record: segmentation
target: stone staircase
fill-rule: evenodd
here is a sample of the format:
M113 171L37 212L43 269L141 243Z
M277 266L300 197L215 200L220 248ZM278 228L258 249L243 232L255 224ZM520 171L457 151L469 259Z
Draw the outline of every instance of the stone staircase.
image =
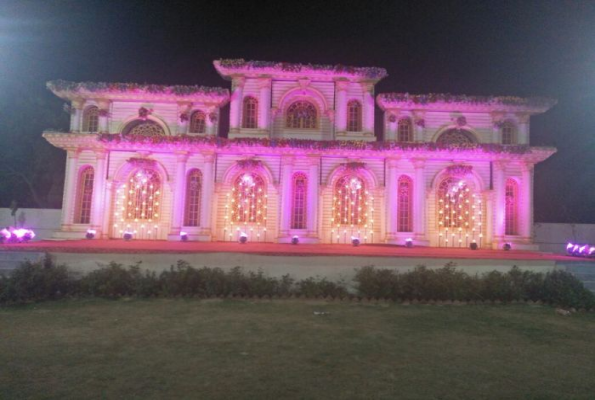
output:
M5 274L16 268L20 263L26 260L35 261L41 260L44 256L44 252L32 252L10 251L0 251L0 274Z
M595 292L595 262L578 261L574 262L569 262L558 263L558 267L562 267L563 268L574 275L584 283L585 287L594 292Z

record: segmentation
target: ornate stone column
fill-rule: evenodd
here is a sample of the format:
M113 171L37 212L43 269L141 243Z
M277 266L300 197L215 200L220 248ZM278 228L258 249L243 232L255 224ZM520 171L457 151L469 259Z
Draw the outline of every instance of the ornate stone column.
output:
M320 156L309 156L308 159L309 163L308 170L307 205L307 237L318 238L318 226L319 202L319 178Z
M283 156L281 160L282 176L280 202L281 212L280 237L288 237L291 226L292 188L292 177L294 161L295 161L293 156Z
M397 229L397 189L397 171L399 164L399 159L387 159L387 182L385 186L385 190L387 227L387 240L392 240L396 239Z
M499 243L503 240L505 233L505 163L502 161L495 161L493 164L493 183L494 191L493 204L494 226L494 241Z
M335 125L337 134L345 134L347 127L347 90L350 82L341 80L342 81L336 81L336 98L337 98L335 114Z
M212 222L212 203L215 198L214 185L213 167L216 155L212 152L203 153L204 161L202 172L202 184L200 220L201 232L201 236L207 236L210 238L212 235L211 220Z
M245 77L234 77L232 81L232 91L230 105L230 132L237 133L239 132L241 125L241 111L243 100L243 90L245 82Z
M105 151L101 150L95 152L96 160L94 175L94 183L92 205L92 211L91 224L95 229L99 230L98 234L101 233L103 222L103 213L109 213L109 206L104 203L104 191L106 171L106 155Z
M518 114L517 117L518 122L517 131L517 144L530 144L530 114Z
M99 133L109 133L109 117L111 101L103 99L99 99L97 102L99 111L98 122Z
M520 232L523 239L530 241L532 240L533 232L533 210L532 206L533 202L533 180L534 164L529 162L521 164L521 201L519 205L520 217L521 224L520 228Z
M388 111L388 109L385 113L385 122L386 130L384 140L395 141L397 140L398 118L398 111Z
M363 132L374 135L374 84L370 82L362 82L361 85L363 92L364 97L363 106Z
M101 238L106 239L110 237L110 229L113 229L110 225L110 220L111 214L113 214L115 210L112 209L112 205L113 201L112 197L114 182L108 179L105 183L105 192L103 197L105 202L105 208L103 211L101 225L102 223L101 234Z
M413 206L415 240L418 242L422 242L427 243L426 230L426 193L425 170L425 160L419 159L413 161L413 165L415 170L414 193L414 208Z
M270 122L271 100L271 79L266 78L259 81L258 85L259 91L259 103L258 101L259 109L258 128L265 133L270 133Z
M77 191L78 169L78 159L80 150L72 148L67 150L67 156L66 171L64 189L62 211L62 230L70 230L70 227L73 223L74 211Z
M169 238L171 240L177 240L183 224L183 220L185 201L186 166L188 158L188 152L177 152L176 173L176 177L173 196L172 219L172 223Z
M425 124L425 118L426 112L422 110L415 110L412 114L412 119L411 121L413 125L412 127L414 136L413 140L416 142L424 142L425 140L424 136Z
M492 114L491 112L492 122L492 133L491 142L494 143L501 143L501 134L499 124L504 118L504 114L495 112L493 112Z
M81 99L76 99L71 101L71 106L74 111L75 112L71 112L70 131L73 132L81 132L82 128L82 117L85 100Z

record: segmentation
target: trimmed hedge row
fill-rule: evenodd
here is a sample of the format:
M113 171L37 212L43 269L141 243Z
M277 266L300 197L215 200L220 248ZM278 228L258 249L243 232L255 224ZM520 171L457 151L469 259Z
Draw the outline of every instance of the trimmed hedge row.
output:
M180 261L169 269L160 273L142 270L138 264L126 267L115 262L77 278L65 265L56 265L48 255L42 262L25 262L8 276L0 276L0 303L16 303L57 299L65 297L94 297L115 298L123 296L148 297L253 297L351 298L348 281L335 282L322 278L310 278L297 281L287 274L279 278L267 276L264 272L246 271L239 267L226 271L219 268L194 268L184 261ZM356 297L397 301L414 300L428 302L448 301L467 302L503 302L524 301L541 302L569 308L584 309L595 309L595 295L584 287L582 283L570 273L563 271L540 273L521 270L515 267L505 273L494 271L481 275L470 275L455 268L453 263L439 269L430 269L420 266L411 271L401 273L397 271L366 266L357 270L353 283Z

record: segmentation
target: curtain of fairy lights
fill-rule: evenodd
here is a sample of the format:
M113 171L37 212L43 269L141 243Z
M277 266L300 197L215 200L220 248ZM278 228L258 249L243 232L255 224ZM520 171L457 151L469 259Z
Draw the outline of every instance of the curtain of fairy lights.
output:
M455 177L450 177L442 181L438 189L438 246L445 247L468 247L474 240L480 248L483 242L482 223L482 205L481 196L473 192L468 183L463 179Z
M117 188L116 195L116 199L114 231L120 238L126 232L132 233L135 238L144 239L157 239L160 228L160 202L161 188L159 176L156 172L150 169L139 169L129 177L128 182L122 184Z
M335 185L333 195L333 200L331 224L331 243L346 243L351 242L351 237L356 237L364 242L373 242L374 216L374 198L366 188L365 183L361 178L354 174L349 174L339 179Z
M266 241L267 231L266 225L267 219L267 201L266 186L264 180L258 174L250 172L245 172L236 178L232 185L231 192L226 194L225 219L224 237L230 241L238 240L241 234L245 233L250 241Z

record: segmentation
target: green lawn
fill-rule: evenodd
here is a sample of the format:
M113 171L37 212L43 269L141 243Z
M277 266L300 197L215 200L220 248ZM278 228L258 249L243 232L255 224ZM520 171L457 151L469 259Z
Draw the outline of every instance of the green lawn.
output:
M567 317L555 315L553 308L534 306L441 306L366 305L298 301L160 300L109 300L63 301L0 309L0 399L324 399L480 399L564 399L595 398L595 314L577 314ZM329 315L314 315L313 311L328 311Z

